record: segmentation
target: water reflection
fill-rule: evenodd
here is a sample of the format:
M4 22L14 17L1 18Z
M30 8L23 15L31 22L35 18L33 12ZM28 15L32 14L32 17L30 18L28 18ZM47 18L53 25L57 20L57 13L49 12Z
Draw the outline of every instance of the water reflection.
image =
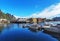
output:
M35 30L28 27L26 27L22 26L26 24L4 24L1 28L0 26L0 31L2 31L2 33L0 35L0 41L58 41L56 37L55 39L54 35L53 37L51 36L52 34L45 33L39 29L40 30ZM28 25L28 24L27 23L27 25ZM33 33L34 32L36 33ZM60 38L60 37L59 36L59 38Z
M2 31L4 27L0 26L0 33Z
M0 32L9 25L7 24L0 24Z

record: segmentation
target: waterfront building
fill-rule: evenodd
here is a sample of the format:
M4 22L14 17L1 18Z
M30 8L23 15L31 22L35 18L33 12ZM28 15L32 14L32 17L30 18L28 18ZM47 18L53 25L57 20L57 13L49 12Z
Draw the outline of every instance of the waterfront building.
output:
M37 18L38 23L44 22L46 19L44 18Z
M32 22L35 23L37 23L37 18L32 18Z
M28 19L24 18L18 18L17 21L26 21Z
M0 23L11 23L6 19L0 19Z

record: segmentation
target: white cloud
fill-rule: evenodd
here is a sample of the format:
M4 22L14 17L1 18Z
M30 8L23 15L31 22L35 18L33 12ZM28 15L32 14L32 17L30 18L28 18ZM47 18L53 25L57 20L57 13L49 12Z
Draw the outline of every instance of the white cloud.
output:
M29 18L29 16L25 17L24 17L13 15L17 18L15 19L22 18Z
M37 13L39 14L35 13L30 16L31 17L37 17L46 18L50 18L55 16L59 14L60 14L60 3L58 3L53 5L52 5L47 8L46 8L41 12Z
M19 18L31 18L29 17L36 18L40 17L43 18L51 18L59 15L60 13L60 3L56 3L58 4L54 4L46 8L41 12L35 13L29 16L24 17L16 16L14 17Z
M19 16L13 15L17 18L19 18Z

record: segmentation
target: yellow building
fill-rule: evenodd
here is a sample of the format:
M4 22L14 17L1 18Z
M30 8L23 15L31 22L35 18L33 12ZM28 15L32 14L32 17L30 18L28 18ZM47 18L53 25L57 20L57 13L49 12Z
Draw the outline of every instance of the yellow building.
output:
M35 23L37 23L37 18L32 18L32 22Z

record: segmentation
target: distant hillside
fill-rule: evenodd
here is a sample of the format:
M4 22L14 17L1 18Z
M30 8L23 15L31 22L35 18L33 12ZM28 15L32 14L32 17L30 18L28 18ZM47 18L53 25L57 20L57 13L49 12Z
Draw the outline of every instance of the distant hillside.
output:
M16 18L12 15L8 13L5 14L5 13L0 10L0 19L4 19L11 20L15 20Z
M56 21L60 21L60 17L54 17L53 20Z

